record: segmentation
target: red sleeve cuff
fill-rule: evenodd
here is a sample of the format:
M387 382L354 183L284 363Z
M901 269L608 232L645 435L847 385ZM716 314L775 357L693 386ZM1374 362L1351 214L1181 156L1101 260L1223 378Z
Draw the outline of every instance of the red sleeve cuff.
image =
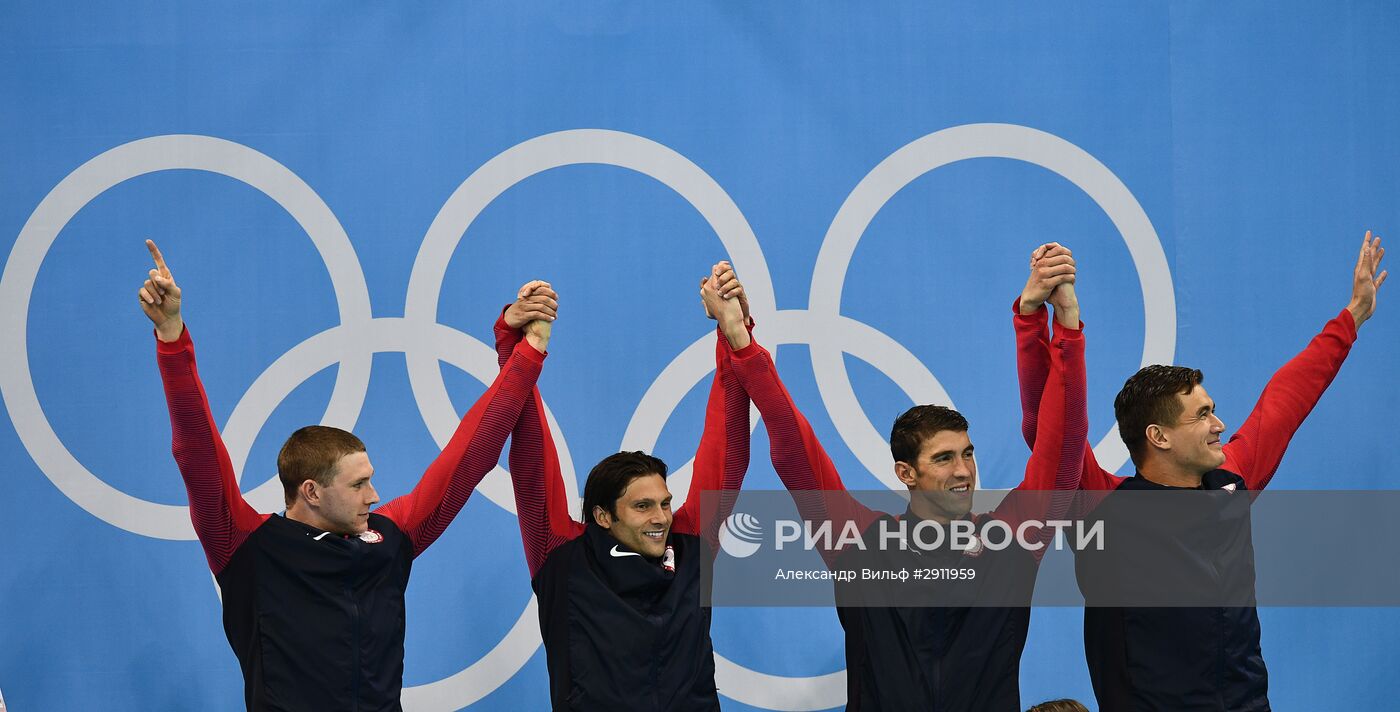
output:
M719 347L732 356L737 353L730 344L727 337L720 326L716 324L715 330ZM756 322L750 317L745 324L746 330L750 338L750 346L754 344L753 332Z
M536 364L543 364L547 354L539 351L526 339L522 338L514 347L514 352L518 353L524 358Z
M1043 325L1048 317L1049 311L1047 306L1043 304L1035 311L1030 314L1022 314L1020 311L1020 295L1013 301L1012 310L1013 314L1017 322L1029 325Z
M750 343L742 349L732 350L732 358L743 360L755 357L767 351L753 339L751 338Z
M157 353L171 355L178 354L187 351L192 350L192 343L187 326L182 329L181 335L174 342L165 342L161 340L155 334L154 328L153 333L157 346Z
M1054 325L1053 330L1053 337L1056 342L1075 341L1082 341L1083 337L1084 323L1080 320L1076 329L1062 327L1057 321Z
M1343 308L1336 319L1345 327L1343 328L1353 343L1357 339L1358 332L1354 318L1349 309Z
M1021 300L1019 294L1013 301L1012 309L1015 314L1019 316L1033 317L1038 314L1048 314L1048 308L1045 303L1042 303L1040 307L1035 311L1028 315L1021 314L1020 311Z

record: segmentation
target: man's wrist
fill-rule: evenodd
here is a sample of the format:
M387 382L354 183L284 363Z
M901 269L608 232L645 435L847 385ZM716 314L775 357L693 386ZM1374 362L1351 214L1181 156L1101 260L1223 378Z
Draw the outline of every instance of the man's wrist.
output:
M1366 319L1365 311L1361 305L1356 302L1352 302L1347 307L1347 311L1351 312L1355 327L1359 328Z
M746 325L746 320L738 320L732 321L726 320L720 322L720 329L733 350L737 350L745 347L749 344L751 340L748 329Z
M538 351L542 353L546 352L546 348L552 332L552 323L547 321L537 320L533 320L525 325L524 332L526 341Z
M183 332L184 329L182 320L177 319L172 322L169 321L156 328L156 332L157 338L166 343L170 343L178 340Z
M1080 322L1080 311L1077 306L1069 308L1055 308L1055 320L1060 327L1078 330Z
M1028 316L1035 313L1040 310L1044 303L1045 299L1037 299L1030 297L1023 293L1019 300L1018 312L1022 315Z

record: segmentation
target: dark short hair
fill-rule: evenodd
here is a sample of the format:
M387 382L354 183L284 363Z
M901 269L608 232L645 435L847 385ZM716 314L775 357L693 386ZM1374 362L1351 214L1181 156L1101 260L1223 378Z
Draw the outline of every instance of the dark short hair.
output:
M664 478L667 474L667 466L662 460L640 451L624 451L606 457L592 468L585 482L583 504L584 523L592 521L595 507L601 507L615 519L617 515L616 503L633 480L655 474Z
M892 428L890 438L891 453L896 462L915 463L924 442L941 431L948 430L965 433L969 428L967 420L957 411L946 406L930 405L920 405L910 408L897 418Z
M336 464L346 455L366 451L364 443L352 433L330 426L313 425L298 429L289 437L280 450L277 461L279 477L284 488L284 497L287 505L294 504L297 490L304 481L311 480L324 487L331 484L336 473Z
M1128 379L1114 400L1115 417L1118 423L1120 436L1127 448L1134 464L1141 467L1146 445L1146 429L1149 425L1174 423L1181 416L1182 408L1176 396L1188 394L1205 379L1200 369L1168 365L1151 365L1142 368Z

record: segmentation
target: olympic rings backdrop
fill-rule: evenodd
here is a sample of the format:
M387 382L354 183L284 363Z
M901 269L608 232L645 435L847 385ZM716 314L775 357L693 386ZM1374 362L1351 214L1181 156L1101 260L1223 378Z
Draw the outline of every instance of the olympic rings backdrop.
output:
M406 492L495 373L490 324L522 282L548 278L561 293L561 314L541 383L572 493L592 462L621 448L653 450L673 465L672 492L685 493L710 373L713 335L694 288L714 260L732 259L752 298L757 332L852 488L894 485L884 433L912 402L950 402L970 417L983 487L1012 487L1024 465L1009 314L1034 246L1053 239L1075 249L1088 342L1091 438L1105 464L1124 465L1110 404L1123 379L1144 362L1200 366L1228 429L1239 425L1270 374L1346 304L1357 247L1366 228L1400 244L1400 11L1391 3L1083 3L659 5L627 2L515 4L90 5L64 2L0 7L0 247L0 394L0 686L12 710L239 709L241 679L221 628L218 595L189 524L147 323L133 297L149 265L142 239L159 242L180 284L205 383L249 500L263 512L281 508L272 464L281 441L296 426L317 421L353 429L367 442L383 498ZM490 475L443 538L418 560L410 589L404 700L408 710L542 710L547 686L537 623L505 472ZM1398 486L1400 303L1389 286L1341 373L1294 441L1273 486L1294 489L1388 489ZM1400 694L1400 611L1369 609L1264 609L1263 642L1276 709L1384 709ZM822 710L845 702L840 627L827 609L718 609L713 620L719 684L726 709ZM1078 609L1036 609L1021 672L1024 703L1067 695L1090 701ZM746 488L777 489L760 426Z

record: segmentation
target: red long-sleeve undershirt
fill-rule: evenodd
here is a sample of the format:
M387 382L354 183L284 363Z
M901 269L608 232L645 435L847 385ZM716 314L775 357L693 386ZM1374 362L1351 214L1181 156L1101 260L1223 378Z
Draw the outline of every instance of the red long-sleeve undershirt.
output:
M1262 490L1273 477L1292 437L1335 377L1357 336L1355 323L1349 311L1343 308L1302 351L1278 370L1268 382L1250 414L1224 446L1226 461L1222 468L1240 475L1250 490ZM1032 448L1036 442L1038 425L1033 413L1043 388L1046 359L1045 325L1048 311L1043 307L1030 315L1019 314L1019 298L1013 307L1021 397L1023 406L1023 435ZM1124 479L1103 469L1094 458L1091 445L1086 441L1081 488L1087 490L1115 490Z
M684 505L673 515L672 532L705 536L714 552L720 523L728 515L747 469L749 457L749 401L732 372L729 342L720 334L716 349L716 372L707 402L704 429L694 462L691 482ZM582 534L586 526L570 517L557 452L545 418L539 391L535 387L512 432L509 462L522 539L532 579L554 548ZM494 326L498 359L522 339L523 333L506 325L502 317ZM702 492L722 491L717 514L706 521L701 521Z
M734 368L748 395L758 407L769 434L773 467L794 498L803 517L813 522L832 522L834 531L840 531L852 522L862 532L880 515L849 496L832 496L847 491L838 472L778 376L770 354L755 341L733 355ZM1040 448L1034 448L1023 480L1016 489L1024 493L1076 490L1081 469L1080 455L1087 428L1082 330L1057 329L1053 348L1046 346L1045 378L1041 382L1040 417L1046 425L1047 435ZM1062 519L1070 503L1069 498L1033 494L1019 497L1012 493L993 515L1015 527L1028 519ZM834 562L837 551L822 551L828 564Z
M196 367L193 345L187 329L175 342L157 342L157 358L171 419L173 452L188 493L192 521L213 573L219 573L248 535L271 515L257 513L243 498L234 476L232 464L214 419ZM392 520L411 540L415 557L432 544L461 509L478 483L495 465L509 433L538 376L545 356L526 344L514 349L508 366L466 414L448 444L409 494L399 497L378 509L377 513Z

